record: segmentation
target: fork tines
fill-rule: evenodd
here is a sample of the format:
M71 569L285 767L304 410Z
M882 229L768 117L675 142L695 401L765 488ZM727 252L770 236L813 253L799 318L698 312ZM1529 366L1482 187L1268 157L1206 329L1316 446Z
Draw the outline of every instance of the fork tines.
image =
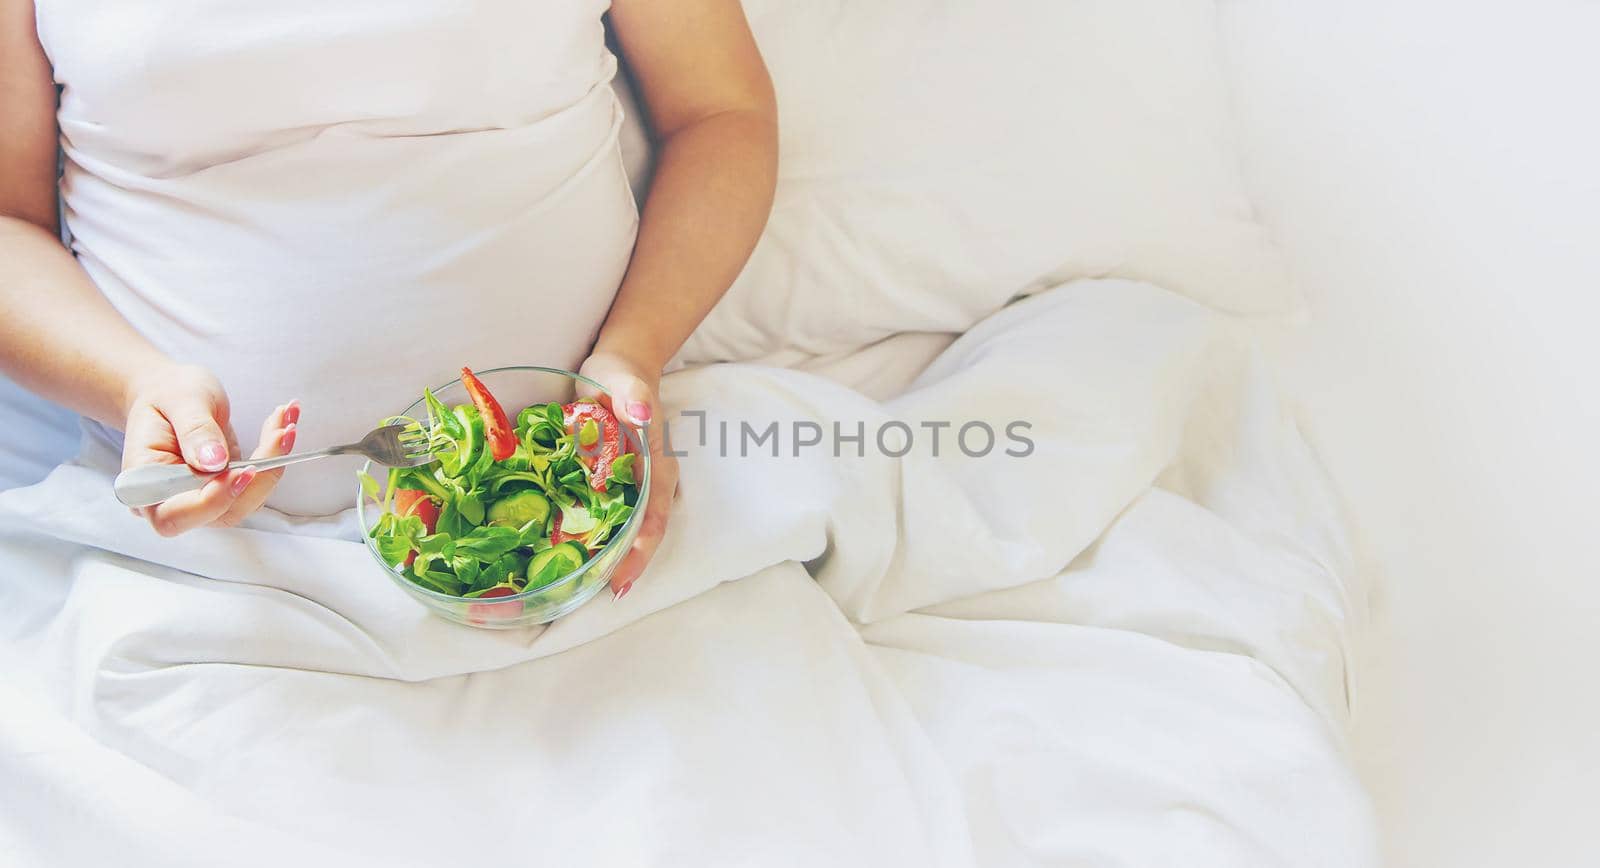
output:
M430 454L431 431L419 424L408 428L400 433L397 438L398 443L405 449L409 457L419 457Z

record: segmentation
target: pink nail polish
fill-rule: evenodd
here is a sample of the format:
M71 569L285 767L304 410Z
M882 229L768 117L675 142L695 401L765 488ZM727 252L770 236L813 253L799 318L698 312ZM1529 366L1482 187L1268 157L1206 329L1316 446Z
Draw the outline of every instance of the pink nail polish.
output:
M651 408L647 403L639 401L633 401L628 404L626 409L629 415L636 421L642 423L646 423L650 421L652 414Z
M632 580L626 584L618 591L614 591L614 601L619 601L627 595L633 585Z
M232 492L234 497L240 496L257 476L257 471L253 468L247 468L236 477L232 484Z
M286 428L280 438L279 445L281 450L286 452L292 449L297 434L297 430L294 424L290 423Z
M297 399L290 402L289 403L283 417L286 424L292 424L298 421L300 411L300 407Z
M207 470L220 470L228 463L228 451L222 443L212 442L201 446L198 452L198 456L201 463L201 468Z

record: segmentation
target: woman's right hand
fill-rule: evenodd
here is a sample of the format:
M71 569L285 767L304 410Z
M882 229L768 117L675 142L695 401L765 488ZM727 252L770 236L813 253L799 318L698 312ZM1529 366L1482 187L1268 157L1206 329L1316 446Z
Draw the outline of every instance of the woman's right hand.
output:
M146 372L129 384L122 468L126 469L149 464L186 464L197 473L216 474L238 455L237 441L230 424L228 399L220 383L210 372L198 367L174 365ZM262 505L283 470L260 473L249 467L223 472L196 490L185 492L154 506L135 509L162 536L173 536L201 526L233 526ZM260 444L251 458L267 458L289 453L293 446L299 414L298 402L292 401L275 409L263 423Z

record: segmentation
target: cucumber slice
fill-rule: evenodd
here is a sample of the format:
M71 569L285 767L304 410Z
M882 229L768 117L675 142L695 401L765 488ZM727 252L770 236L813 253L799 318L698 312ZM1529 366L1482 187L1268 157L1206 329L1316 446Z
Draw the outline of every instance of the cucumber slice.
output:
M507 526L519 529L531 522L536 522L542 526L550 515L550 502L536 491L524 490L495 501L488 508L486 517L488 525Z
M468 405L459 405L454 408L454 414L464 425L468 433L468 450L461 458L464 474L470 474L475 477L485 472L489 466L495 463L486 442L486 424L474 406Z
M484 423L473 408L465 405L459 405L450 410L450 418L434 422L448 438L453 448L447 451L436 453L442 470L449 477L459 477L473 469L486 452Z
M550 584L576 570L587 560L587 550L580 544L574 541L565 541L535 554L530 561L527 570L527 589L537 589Z

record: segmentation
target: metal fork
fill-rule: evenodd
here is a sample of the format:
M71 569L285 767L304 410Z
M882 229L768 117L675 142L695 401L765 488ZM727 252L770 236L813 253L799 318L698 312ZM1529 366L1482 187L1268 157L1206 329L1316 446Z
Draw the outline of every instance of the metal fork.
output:
M428 463L433 458L428 445L430 440L428 431L415 423L386 425L373 430L356 443L267 459L234 461L217 473L195 473L187 464L157 464L134 467L119 473L114 482L114 492L120 502L132 508L154 505L183 492L196 489L223 472L248 467L263 471L334 455L357 454L389 467L414 467Z

